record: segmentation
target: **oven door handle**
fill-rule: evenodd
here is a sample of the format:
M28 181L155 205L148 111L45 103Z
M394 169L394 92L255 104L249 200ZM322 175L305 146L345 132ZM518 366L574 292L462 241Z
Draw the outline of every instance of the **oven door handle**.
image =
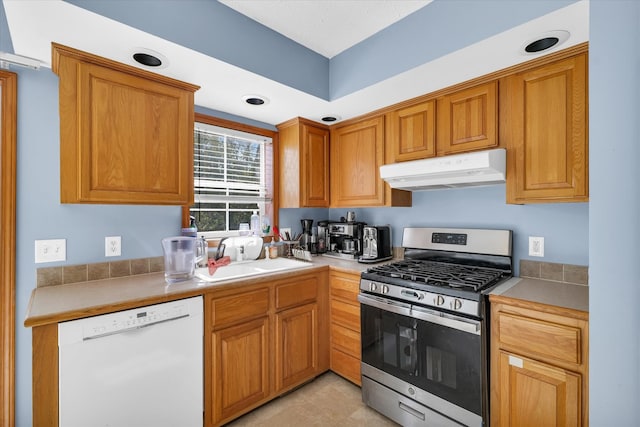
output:
M410 317L419 319L465 332L477 335L481 335L481 322L476 320L457 317L440 312L434 311L404 303L377 297L372 297L367 295L359 294L358 301L362 304L368 305L383 310Z

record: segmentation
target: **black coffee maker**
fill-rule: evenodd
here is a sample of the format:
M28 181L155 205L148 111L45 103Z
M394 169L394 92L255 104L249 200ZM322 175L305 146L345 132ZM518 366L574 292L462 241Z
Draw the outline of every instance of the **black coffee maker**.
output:
M312 231L313 223L313 219L301 219L302 231L302 235L301 235L299 244L301 248L305 250L312 251L312 242L313 238Z

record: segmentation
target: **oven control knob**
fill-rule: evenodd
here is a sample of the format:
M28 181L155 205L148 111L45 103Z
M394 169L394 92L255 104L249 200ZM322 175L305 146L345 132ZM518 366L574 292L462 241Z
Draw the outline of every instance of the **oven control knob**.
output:
M460 310L462 307L462 301L461 301L458 299L454 299L453 304L453 309L456 310Z
M440 306L444 304L445 300L443 296L441 295L437 295L435 299L435 305Z
M376 284L371 282L369 288L370 291L373 292L377 291L377 286Z
M384 294L388 293L389 289L387 285L382 285L381 290L382 294Z

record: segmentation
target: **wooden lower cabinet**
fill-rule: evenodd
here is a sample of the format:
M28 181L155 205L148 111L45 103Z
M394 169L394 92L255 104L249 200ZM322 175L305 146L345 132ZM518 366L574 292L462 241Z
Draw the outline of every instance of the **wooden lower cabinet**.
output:
M491 295L491 404L490 421L492 427L525 426L539 427L588 426L588 313Z
M279 280L265 281L255 285L247 285L228 290L212 293L205 298L205 427L223 425L278 396L312 379L329 369L328 298L328 275L325 269L311 273L303 273Z
M331 343L330 352L331 370L356 384L361 385L360 367L361 363L360 316L360 305L357 300L360 278L359 274L354 274L332 271L330 275L330 291Z
M265 317L260 319L224 329L213 333L212 363L213 367L213 412L214 416L213 420L216 424L266 399L270 395L269 372L269 318Z
M500 403L501 425L508 426L530 426L534 427L577 426L581 426L581 390L582 380L581 375L555 366L501 351L499 355L500 389Z
M317 305L313 303L284 311L276 315L276 341L277 345L276 354L276 388L280 390L296 385L314 376L317 372L317 341L318 337L317 322Z

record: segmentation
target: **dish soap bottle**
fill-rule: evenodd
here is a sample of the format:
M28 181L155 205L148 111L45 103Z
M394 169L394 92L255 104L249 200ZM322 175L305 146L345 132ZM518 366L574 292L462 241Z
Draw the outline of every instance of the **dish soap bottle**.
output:
M253 211L253 214L251 215L250 222L250 228L253 235L260 236L261 231L260 228L260 218L257 213L257 211Z
M181 231L182 236L195 237L197 237L197 227L195 221L195 217L191 216L190 217L190 223L189 227L182 228Z

